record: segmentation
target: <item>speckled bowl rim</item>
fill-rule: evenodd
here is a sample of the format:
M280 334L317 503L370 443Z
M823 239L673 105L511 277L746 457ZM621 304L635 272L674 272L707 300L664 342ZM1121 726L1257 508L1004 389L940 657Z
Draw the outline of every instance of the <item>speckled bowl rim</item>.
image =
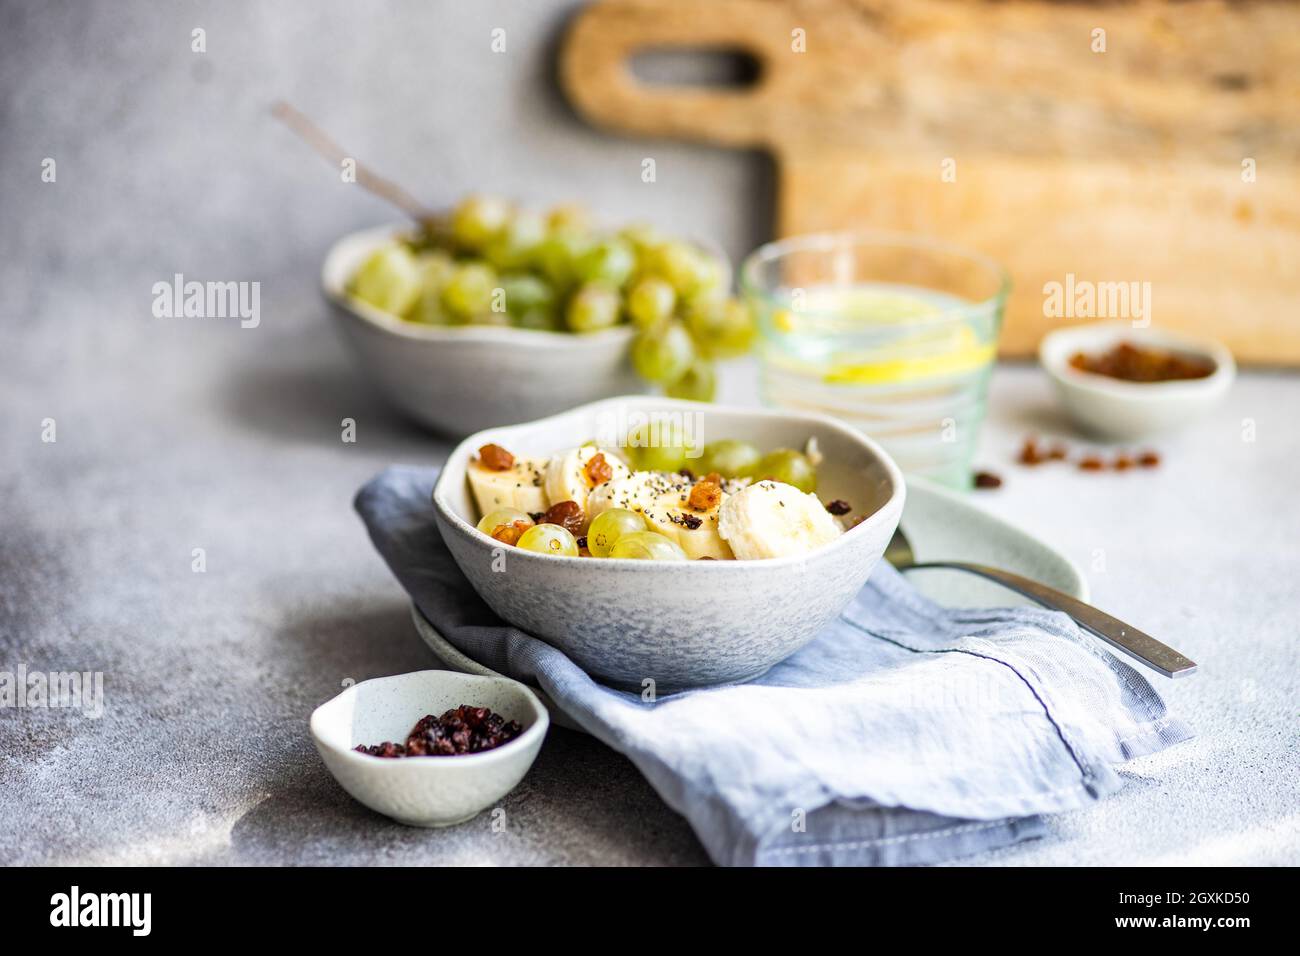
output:
M815 423L821 427L835 431L865 449L884 469L890 484L890 494L870 515L831 542L805 554L750 560L660 562L623 558L605 558L594 561L590 558L541 554L515 549L511 552L511 561L579 564L595 573L646 573L680 564L692 569L692 573L716 575L742 573L746 565L773 568L798 565L850 547L853 535L861 536L894 513L900 513L906 494L905 480L899 467L882 447L862 433L830 416L810 413L696 402L652 396L621 396L585 404L551 416L527 422L484 429L465 438L450 453L435 484L432 497L435 507L444 520L479 548L489 551L501 545L458 515L447 499L448 488L467 481L465 468L452 469L449 464L464 452L478 448L488 435L546 424L606 408L622 407L635 410L716 412L774 421Z
M1040 342L1038 352L1039 363L1058 382L1084 391L1128 401L1157 403L1199 398L1221 393L1229 387L1236 374L1235 361L1229 349L1217 341L1206 337L1154 327L1136 328L1127 323L1108 321L1072 325L1051 331ZM1102 346L1124 336L1140 343L1199 355L1214 362L1215 370L1208 376L1198 379L1145 383L1125 381L1073 368L1065 354L1073 348L1085 350ZM1060 344L1077 339L1073 347Z
M380 773L399 766L426 766L446 773L454 767L480 768L516 755L515 751L526 748L534 741L545 736L550 724L549 712L533 690L523 683L502 675L489 676L431 668L423 670L368 679L352 685L314 709L309 721L310 731L316 744L345 759L357 761ZM350 694L355 695L360 687L367 685L379 685L426 674L435 674L448 678L450 683L463 683L471 685L506 685L529 705L534 715L533 723L518 737L498 747L479 753L430 758L426 763L411 763L421 758L394 760L360 753L348 747L343 747L323 738L319 725L328 719L322 712Z
M613 345L630 344L637 331L630 323L595 332L581 334L485 325L445 326L427 325L405 321L348 295L345 290L348 277L364 254L410 228L410 223L398 222L352 232L335 241L327 252L321 268L321 289L327 301L363 323L398 338L427 342L474 342L490 345L507 345L517 348L569 353L600 352ZM724 251L712 244L698 240L690 241L719 259L725 268L729 287L733 269Z

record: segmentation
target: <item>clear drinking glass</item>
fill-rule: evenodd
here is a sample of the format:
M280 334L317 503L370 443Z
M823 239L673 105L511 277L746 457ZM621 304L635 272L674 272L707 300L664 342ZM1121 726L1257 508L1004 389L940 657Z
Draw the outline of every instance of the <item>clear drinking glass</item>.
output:
M962 489L971 485L971 462L986 407L986 395L1010 278L992 259L943 242L901 234L854 233L804 236L767 244L754 251L741 266L740 285L758 320L762 396L767 405L832 414L879 441L903 469Z

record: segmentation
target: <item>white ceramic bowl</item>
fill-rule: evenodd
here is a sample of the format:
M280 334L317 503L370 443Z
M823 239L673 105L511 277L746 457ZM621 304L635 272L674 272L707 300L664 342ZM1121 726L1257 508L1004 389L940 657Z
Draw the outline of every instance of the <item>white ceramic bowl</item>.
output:
M351 687L313 711L310 722L311 733L321 757L339 784L363 805L407 825L423 827L448 826L468 820L510 792L532 765L550 724L546 709L525 685L503 677L488 677L437 670L428 670L364 681ZM379 758L354 751L355 746L404 741L414 724L427 714L437 715L462 704L490 708L507 719L517 721L526 728L519 737L495 749L476 754L432 757Z
M632 396L599 402L528 424L490 429L467 438L450 454L434 490L435 517L454 558L479 594L503 619L559 648L592 676L612 685L641 689L651 680L658 691L752 679L811 641L861 589L898 523L905 496L902 474L885 452L865 436L829 417ZM755 561L658 562L549 556L505 547L475 529L478 516L466 478L466 466L480 446L493 441L516 453L542 455L595 439L611 444L650 414L674 416L701 443L726 437L750 441L762 448L801 447L814 436L826 458L820 467L818 493L823 500L842 499L868 518L831 543L805 556Z
M628 355L635 330L628 325L583 335L494 326L434 326L404 321L345 294L347 280L374 250L409 228L409 224L392 224L347 235L329 249L322 270L322 287L335 322L361 370L393 406L418 423L444 434L460 436L491 426L521 422L603 398L645 391L645 385L632 369ZM701 243L700 247L720 259L730 285L730 266L720 249Z
M1183 425L1197 418L1223 398L1235 377L1237 367L1229 350L1216 341L1151 327L1137 329L1126 323L1107 322L1072 326L1049 333L1040 344L1038 358L1052 379L1068 413L1078 425L1099 436L1119 440L1131 440ZM1177 351L1206 357L1215 363L1215 372L1202 379L1149 383L1128 382L1074 369L1069 362L1075 353L1100 354L1125 341L1138 345Z

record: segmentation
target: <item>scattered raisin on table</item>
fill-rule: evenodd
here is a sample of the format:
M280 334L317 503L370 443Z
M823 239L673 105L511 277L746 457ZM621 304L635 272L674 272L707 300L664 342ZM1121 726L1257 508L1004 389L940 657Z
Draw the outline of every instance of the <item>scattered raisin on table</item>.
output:
M1000 487L1003 482L1000 476L988 471L976 471L973 476L974 486L981 489L994 489Z
M1081 470L1088 471L1100 471L1105 468L1105 464L1100 457L1093 455L1089 455L1084 457L1079 461L1078 466Z
M1034 466L1049 460L1050 454L1045 454L1039 449L1036 438L1030 436L1025 438L1017 459L1022 465Z
M1143 451L1138 458L1138 464L1142 467L1147 468L1151 468L1159 466L1161 459L1158 453L1154 451Z
M514 464L514 455L499 445L489 443L479 448L479 457L484 467L494 471L502 471L510 469Z

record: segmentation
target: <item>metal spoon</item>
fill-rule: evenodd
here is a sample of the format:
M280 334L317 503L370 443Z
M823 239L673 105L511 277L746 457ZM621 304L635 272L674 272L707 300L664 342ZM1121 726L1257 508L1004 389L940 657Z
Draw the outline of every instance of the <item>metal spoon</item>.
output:
M978 564L952 561L916 562L912 547L900 527L895 532L883 556L897 569L904 572L915 569L942 568L969 572L1000 584L1048 608L1066 613L1079 625L1115 648L1167 677L1174 678L1184 677L1196 671L1197 665L1185 656L1141 631L1100 610L1052 588L1014 573Z

